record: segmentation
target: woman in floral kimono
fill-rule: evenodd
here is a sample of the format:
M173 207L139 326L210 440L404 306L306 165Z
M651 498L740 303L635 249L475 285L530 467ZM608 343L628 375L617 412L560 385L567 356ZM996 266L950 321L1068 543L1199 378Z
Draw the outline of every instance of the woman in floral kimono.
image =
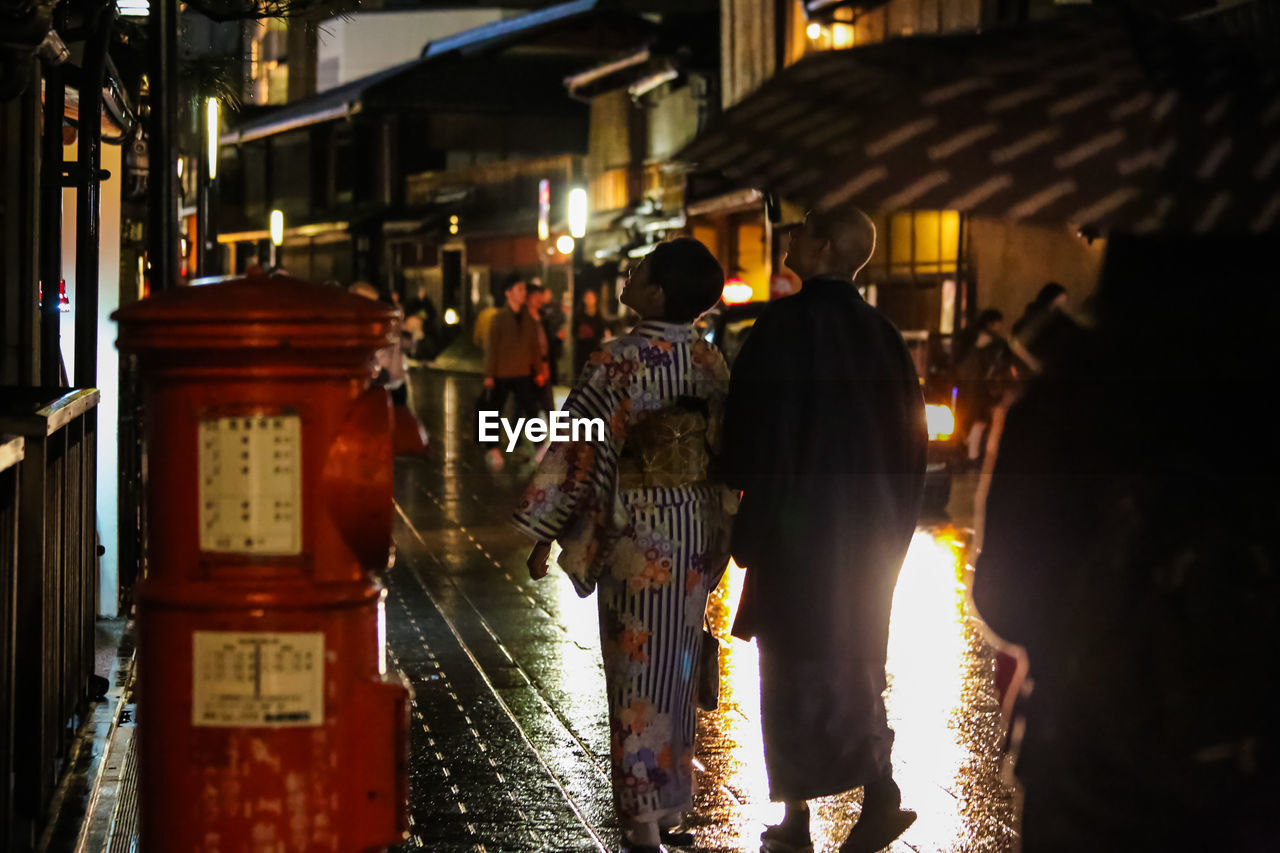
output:
M692 807L692 765L696 726L694 689L706 601L728 562L728 533L736 496L714 480L708 468L717 449L729 372L720 352L699 337L691 321L717 301L723 288L723 270L709 251L695 239L683 238L659 245L633 272L620 299L643 318L629 335L610 341L591 357L565 407L574 418L600 418L610 426L603 440L554 443L533 478L512 522L537 543L528 561L532 576L543 577L552 540L561 543L559 562L583 597L597 588L612 737L612 779L616 811L628 827L627 848L634 853L654 853L670 828Z

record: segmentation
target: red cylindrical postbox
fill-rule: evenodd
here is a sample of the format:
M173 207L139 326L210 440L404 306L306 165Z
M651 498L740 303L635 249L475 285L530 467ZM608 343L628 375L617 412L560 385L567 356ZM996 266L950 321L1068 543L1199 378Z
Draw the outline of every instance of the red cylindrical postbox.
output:
M388 394L370 385L377 350L386 345L392 310L340 290L273 276L168 291L117 311L120 350L137 357L144 402L148 561L146 578L138 583L141 843L144 852L366 851L397 843L405 837L407 792L407 687L385 666L383 590L370 573L387 562L392 520L392 422Z

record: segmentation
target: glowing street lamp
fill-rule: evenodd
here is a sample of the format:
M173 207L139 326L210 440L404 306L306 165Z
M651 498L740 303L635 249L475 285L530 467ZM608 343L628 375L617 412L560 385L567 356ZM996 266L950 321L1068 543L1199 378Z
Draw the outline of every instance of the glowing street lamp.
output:
M270 253L270 266L275 267L277 264L277 248L283 243L284 229L284 216L282 211L278 209L271 210L269 221L269 230L271 242Z
M206 157L208 164L208 175L210 180L215 180L217 172L219 145L218 141L219 131L219 101L211 96L206 103L206 118L207 146Z
M283 243L284 225L284 216L282 210L276 209L271 211L269 228L271 241L274 246L279 246Z
M548 241L550 234L549 220L550 216L550 182L547 178L539 181L538 204L538 220L537 233L539 241Z
M587 191L582 188L575 188L570 190L568 198L568 215L569 235L576 239L581 239L586 236L588 220L588 202Z
M575 246L575 241L573 237L566 234L557 238L556 245L557 251L566 256L573 253Z

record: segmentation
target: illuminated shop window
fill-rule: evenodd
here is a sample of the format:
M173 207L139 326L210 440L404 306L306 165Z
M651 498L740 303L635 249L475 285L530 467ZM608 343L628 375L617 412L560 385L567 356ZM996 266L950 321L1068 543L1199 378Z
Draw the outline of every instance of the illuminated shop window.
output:
M952 334L963 312L967 282L972 280L967 257L965 220L958 211L918 210L876 216L877 246L869 263L858 279L866 289L864 296L902 330L923 330L942 336Z
M735 255L731 277L737 277L750 286L753 293L753 299L766 300L769 296L769 264L767 240L767 233L759 213L749 216L738 216L736 223Z
M892 277L904 276L911 277L956 273L960 257L961 219L959 211L909 211L894 214L889 218L883 242L888 251L888 274Z

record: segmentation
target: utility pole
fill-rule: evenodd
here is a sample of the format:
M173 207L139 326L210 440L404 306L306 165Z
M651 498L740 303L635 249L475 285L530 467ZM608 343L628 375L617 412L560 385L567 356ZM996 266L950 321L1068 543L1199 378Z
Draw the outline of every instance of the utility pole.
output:
M147 246L151 269L150 280L153 291L157 292L175 287L178 280L178 255L179 243L177 225L177 183L175 153L177 138L178 51L179 0L152 0L148 32L150 43L148 73L150 100L149 137L149 158L151 162Z

